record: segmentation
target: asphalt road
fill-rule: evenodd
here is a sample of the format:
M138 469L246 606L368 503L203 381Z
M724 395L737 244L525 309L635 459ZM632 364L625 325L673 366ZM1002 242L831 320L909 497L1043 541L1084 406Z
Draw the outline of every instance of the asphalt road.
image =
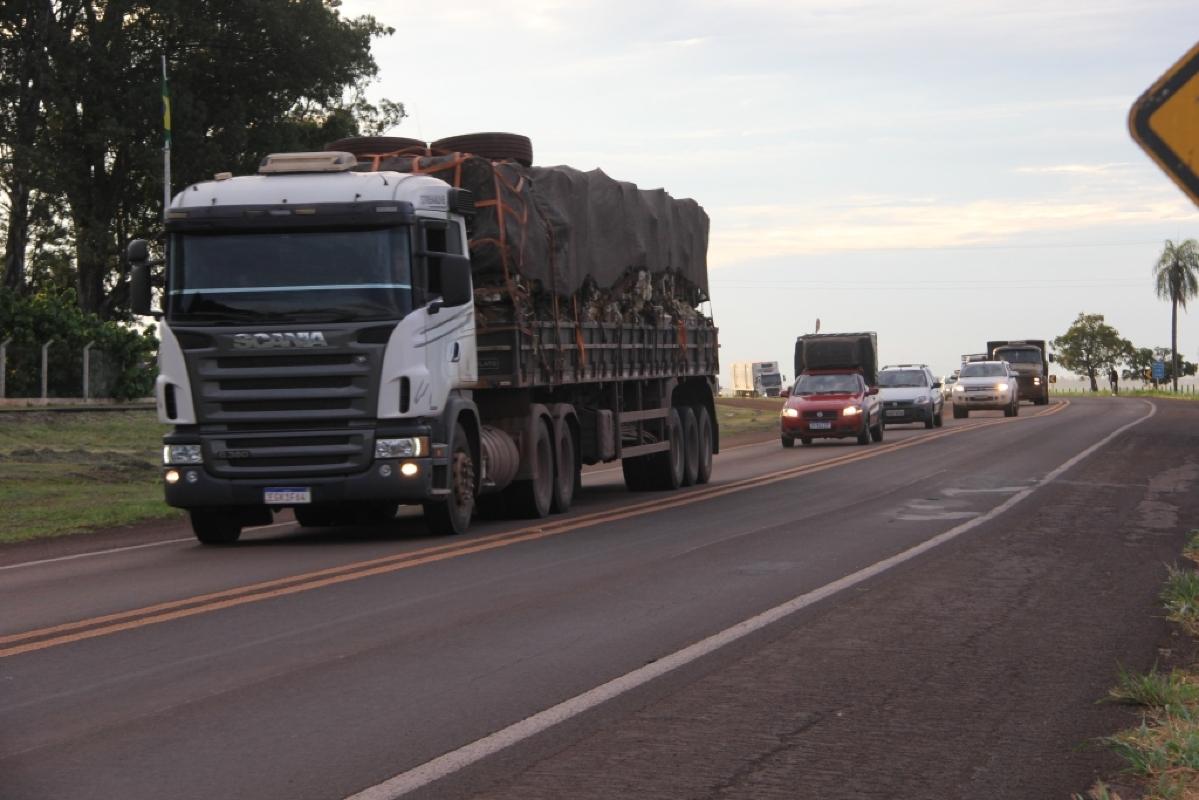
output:
M859 446L849 440L784 451L775 441L731 448L718 457L713 484L672 494L626 494L618 470L590 471L573 513L534 523L483 523L462 539L423 538L414 519L383 529L313 533L285 524L249 532L237 548L207 549L166 532L115 550L0 563L0 798L277 798L486 797L491 798L1064 797L1117 768L1108 753L1079 746L1128 722L1128 711L1098 703L1121 665L1148 668L1167 639L1154 598L1199 511L1198 406L1180 402L1088 398L1033 409L1012 420L986 412L935 430L891 428L882 444Z

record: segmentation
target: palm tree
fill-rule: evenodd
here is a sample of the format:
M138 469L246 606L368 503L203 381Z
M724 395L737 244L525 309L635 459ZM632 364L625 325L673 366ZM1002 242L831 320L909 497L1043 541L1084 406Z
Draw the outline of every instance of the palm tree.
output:
M1178 391L1177 317L1177 310L1180 305L1185 309L1187 300L1199 294L1199 243L1194 239L1188 239L1177 244L1167 239L1163 251L1154 268L1155 288L1158 298L1169 300L1172 304L1171 327L1171 374L1173 378L1173 391Z

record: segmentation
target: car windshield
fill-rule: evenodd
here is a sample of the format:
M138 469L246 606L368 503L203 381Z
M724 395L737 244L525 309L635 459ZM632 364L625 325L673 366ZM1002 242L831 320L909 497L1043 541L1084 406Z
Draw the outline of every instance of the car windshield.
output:
M879 386L883 388L893 387L924 387L928 385L927 379L922 370L906 369L898 370L884 370L879 373L878 378Z
M170 248L166 314L171 321L202 324L400 319L411 309L411 280L409 239L407 228L374 229L286 230L174 234Z
M1042 364L1042 359L1041 350L1034 348L1025 348L1021 349L1002 349L996 351L996 357L1011 363L1030 364Z
M828 375L803 375L796 383L793 394L803 395L822 394L850 394L857 393L860 389L859 379L856 375L836 374Z
M1003 364L995 362L971 362L963 365L960 372L960 378L983 377L1005 377L1007 373Z

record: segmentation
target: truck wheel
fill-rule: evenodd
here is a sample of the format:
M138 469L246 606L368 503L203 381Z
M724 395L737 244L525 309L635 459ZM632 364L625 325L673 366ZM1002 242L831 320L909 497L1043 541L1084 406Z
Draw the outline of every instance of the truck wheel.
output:
M1012 416L1014 417L1019 415L1020 408L1019 401L1017 401L1013 403L1012 412Z
M468 438L460 423L456 423L451 441L449 466L449 492L445 500L423 503L423 512L425 524L430 533L437 535L460 535L468 529L475 503L475 470Z
M711 477L713 457L713 434L711 418L706 407L702 405L698 405L693 408L697 423L698 453L696 480L696 484L707 484Z
M968 411L969 410L955 406L953 408L953 417L956 419L962 419L968 417Z
M782 435L780 437L782 447L787 448L793 448L795 444L795 440L794 437Z
M654 488L650 480L651 470L650 457L640 456L641 457L622 458L621 466L626 488L630 491L645 491Z
M554 462L550 431L545 421L541 420L535 424L535 439L532 445L533 461L533 475L531 479L514 482L508 491L517 514L525 518L536 519L550 515L554 488Z
M551 513L565 513L572 506L580 465L576 456L573 436L569 426L564 420L559 427L555 452L554 478L551 505Z
M195 536L203 545L230 545L237 542L241 533L241 524L236 509L193 509L189 511L191 525Z
M695 414L692 408L688 406L681 406L677 409L680 416L682 437L684 472L682 480L682 486L691 486L697 482L699 451L698 426Z
M667 450L652 455L651 477L657 489L674 490L682 485L685 469L684 464L685 458L681 417L677 409L672 408L665 419L665 433L670 446Z

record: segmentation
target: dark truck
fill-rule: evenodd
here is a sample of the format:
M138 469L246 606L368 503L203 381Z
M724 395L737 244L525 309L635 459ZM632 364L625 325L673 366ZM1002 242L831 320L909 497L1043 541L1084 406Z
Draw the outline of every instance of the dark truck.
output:
M538 518L570 508L583 464L620 460L629 490L669 489L708 481L719 438L714 403L718 362L717 328L700 307L707 299L707 215L697 203L567 167L534 167L527 138L478 133L431 144L378 137L333 143L327 152L279 154L264 158L256 176L219 175L176 194L167 215L163 309L151 310L149 245L140 239L129 246L134 312L159 316L160 355L156 391L159 419L173 427L164 438L163 474L167 504L188 510L196 537L206 544L233 544L244 527L269 523L273 512L290 507L303 527L387 522L401 504L422 505L426 524L435 533L462 533L475 513Z
M789 394L780 418L780 436L783 447L791 447L796 439L807 446L813 439L855 437L860 445L883 440L882 405L878 398L878 363L876 334L872 332L836 334L812 334L800 336L796 341L794 363L797 379Z
M990 360L1007 361L1018 375L1019 393L1020 398L1032 400L1036 405L1046 405L1049 401L1049 387L1051 380L1049 372L1049 364L1054 360L1053 355L1048 353L1045 340L996 340L987 342L987 353Z

